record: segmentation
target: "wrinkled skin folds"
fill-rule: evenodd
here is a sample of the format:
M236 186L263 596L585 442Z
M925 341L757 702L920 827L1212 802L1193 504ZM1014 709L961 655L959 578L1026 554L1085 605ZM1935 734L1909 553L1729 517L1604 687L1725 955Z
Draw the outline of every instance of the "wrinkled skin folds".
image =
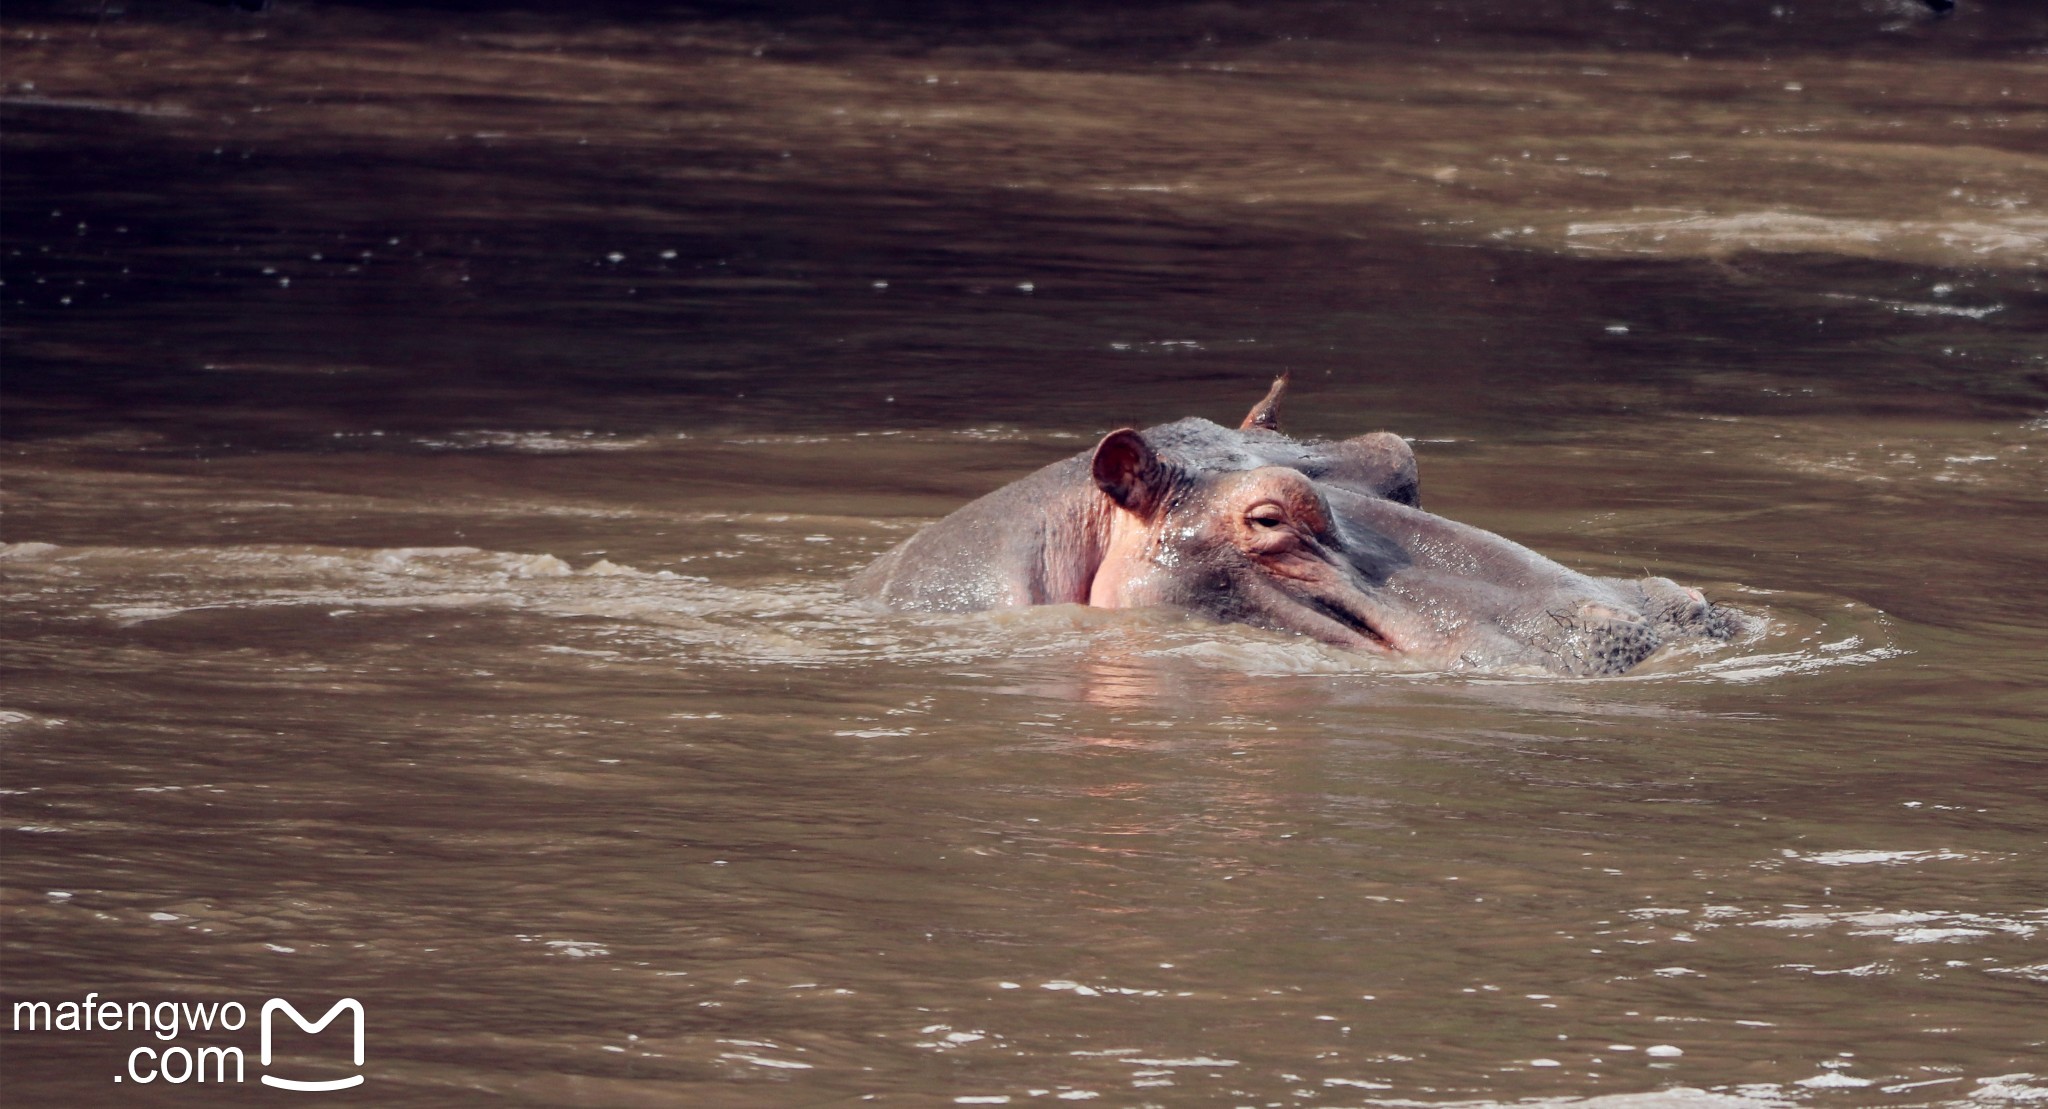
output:
M1544 672L1575 677L1623 674L1668 643L1728 640L1748 618L1666 578L1622 579L1582 575L1505 538L1421 510L1415 458L1407 442L1383 431L1336 442L1298 442L1276 430L1284 378L1235 430L1198 419L1109 434L1092 450L1047 467L959 509L882 556L850 582L851 591L900 610L960 612L1067 602L1113 608L1169 606L1211 619L1296 633L1416 669Z

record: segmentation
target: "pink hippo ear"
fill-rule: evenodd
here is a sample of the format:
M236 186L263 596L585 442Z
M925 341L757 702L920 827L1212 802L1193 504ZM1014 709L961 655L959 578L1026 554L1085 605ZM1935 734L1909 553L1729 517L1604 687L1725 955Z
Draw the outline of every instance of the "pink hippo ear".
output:
M1097 486L1118 505L1143 519L1151 519L1163 505L1175 482L1172 468L1158 456L1139 432L1127 428L1111 432L1097 445L1092 460L1092 473Z

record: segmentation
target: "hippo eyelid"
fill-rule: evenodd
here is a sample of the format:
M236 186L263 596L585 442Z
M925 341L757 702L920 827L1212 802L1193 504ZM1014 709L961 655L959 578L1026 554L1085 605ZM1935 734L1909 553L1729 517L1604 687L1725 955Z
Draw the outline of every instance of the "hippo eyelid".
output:
M1287 521L1287 513L1279 505L1271 503L1262 503L1247 510L1244 515L1247 522L1262 528L1273 528L1283 526Z

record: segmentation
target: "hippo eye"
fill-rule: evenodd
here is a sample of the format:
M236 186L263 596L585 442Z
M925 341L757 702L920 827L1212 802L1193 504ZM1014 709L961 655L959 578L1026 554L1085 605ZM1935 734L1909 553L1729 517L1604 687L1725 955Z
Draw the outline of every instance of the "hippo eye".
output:
M1286 524L1286 515L1283 509L1277 505L1268 503L1256 506L1248 510L1245 515L1245 520L1256 528L1263 529L1277 528Z

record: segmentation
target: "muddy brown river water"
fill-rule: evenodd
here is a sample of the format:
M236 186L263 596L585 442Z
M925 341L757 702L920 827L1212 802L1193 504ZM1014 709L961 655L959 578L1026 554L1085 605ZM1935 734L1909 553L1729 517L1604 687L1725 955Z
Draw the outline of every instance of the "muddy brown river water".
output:
M2048 15L2033 2L1963 3L1945 20L1906 0L1062 6L388 7L284 0L265 13L136 1L10 6L4 25L4 690L0 702L0 1060L8 1105L296 1104L259 1077L365 1081L325 1101L372 1105L817 1106L834 1105L2019 1106L2048 1100ZM1676 577L1765 619L1760 636L1599 681L1402 672L1283 634L1076 607L948 617L881 614L850 601L839 583L920 525L1121 425L1239 416L1277 370L1294 372L1291 430L1320 437L1390 428L1417 443L1426 506L1595 573ZM63 1026L88 997L239 1015L238 1028ZM282 1024L266 1061L256 1031L271 997L316 1017L343 996L361 1004L365 1053Z

